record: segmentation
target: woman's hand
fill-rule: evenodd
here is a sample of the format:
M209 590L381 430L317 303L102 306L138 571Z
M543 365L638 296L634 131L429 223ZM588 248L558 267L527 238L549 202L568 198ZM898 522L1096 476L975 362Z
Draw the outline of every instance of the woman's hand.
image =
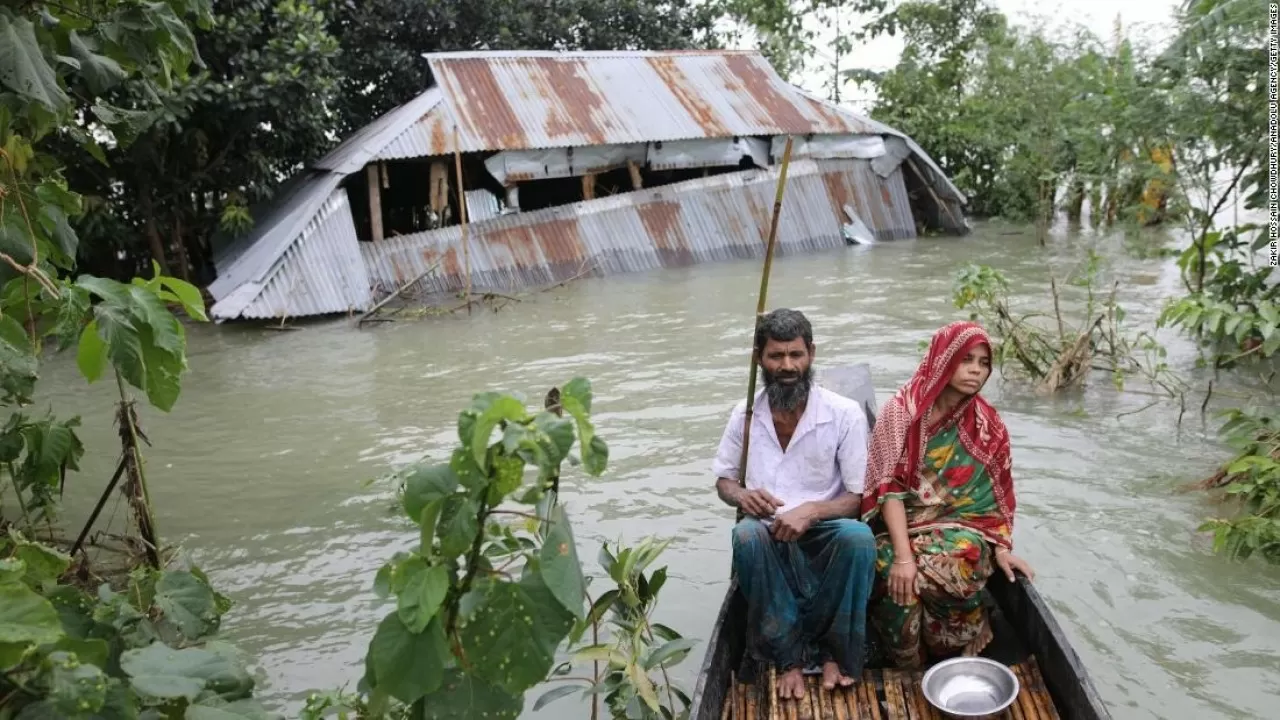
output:
M1010 582L1015 581L1015 571L1021 572L1030 580L1034 580L1034 572L1030 565L1024 560L1016 556L1010 551L1002 547L996 549L995 560L997 565L1005 574Z
M911 603L916 596L916 587L917 567L914 558L909 555L903 556L900 560L896 554L889 573L887 584L889 596L898 605L905 606Z

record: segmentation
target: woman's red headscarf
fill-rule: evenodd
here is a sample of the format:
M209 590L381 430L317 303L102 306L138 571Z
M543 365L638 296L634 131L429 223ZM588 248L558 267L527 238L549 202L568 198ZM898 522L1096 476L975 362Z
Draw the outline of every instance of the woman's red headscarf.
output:
M877 418L872 438L861 510L865 521L878 512L883 497L888 493L918 490L920 465L929 437L954 417L958 425L960 440L971 456L985 467L993 485L994 495L1001 515L1011 534L1016 502L1012 484L1010 446L1007 429L994 408L977 394L967 397L945 417L932 419L928 428L923 427L926 414L943 391L968 352L978 345L985 344L990 352L991 342L986 330L975 322L961 321L946 325L935 333L925 357L913 376L886 405ZM1012 542L977 527L989 540L1008 545Z

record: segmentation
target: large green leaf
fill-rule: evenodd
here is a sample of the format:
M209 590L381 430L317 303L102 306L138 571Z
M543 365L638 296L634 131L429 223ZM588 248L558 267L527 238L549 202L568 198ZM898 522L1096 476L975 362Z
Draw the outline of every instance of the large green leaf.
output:
M7 7L0 9L0 84L25 97L40 103L51 111L58 112L67 106L68 98L59 85L55 71L47 62L37 40L33 24L26 17L14 16Z
M49 699L65 718L96 711L102 708L107 699L108 679L104 672L97 666L81 662L75 655L62 651L58 651L49 655L46 662L50 669L49 678Z
M254 683L243 669L223 655L201 648L188 648L176 650L158 642L143 649L125 651L120 658L121 669L129 676L134 689L145 696L161 699L185 698L194 701L206 688L219 694L240 695Z
M155 329L149 325L144 325L139 331L145 364L146 382L145 389L149 402L158 409L167 412L172 408L179 396L181 387L180 380L182 372L186 369L183 351L168 351L156 345L154 341Z
M68 568L71 561L70 557L54 549L41 544L23 540L16 543L13 553L15 557L23 561L26 567L25 581L34 587L42 587L53 584Z
M0 391L3 395L3 403L12 405L29 403L34 392L35 383L38 377L38 361L34 354L30 339L22 325L11 315L4 315L0 320Z
M470 548L480 530L478 519L479 508L474 501L467 497L459 495L454 495L445 499L439 520L437 534L440 540L440 552L443 557L452 558L462 554Z
M205 310L203 298L198 288L191 284L179 279L170 277L161 277L161 285L170 291L182 306L189 317L202 322L207 322L208 318ZM156 269L158 275L158 265Z
M83 377L90 383L96 382L101 376L107 365L107 345L100 334L96 320L89 322L81 332L77 352L77 365Z
M92 38L86 39L81 36L73 29L69 34L68 38L71 55L81 63L80 71L92 93L101 95L125 79L126 75L120 64L113 59L97 52L96 43Z
M460 632L462 646L476 676L501 687L513 695L519 695L543 680L552 667L556 650L573 625L573 617L537 575L527 575L518 583L490 581L482 588L482 599Z
M539 569L545 584L560 603L576 618L582 618L584 613L585 583L570 524L562 506L557 506L552 510L549 528L540 551Z
M158 295L145 287L133 285L127 288L130 296L132 313L135 317L140 328L144 325L151 329L151 337L155 346L170 353L179 354L184 350L185 345L181 324L165 305Z
M61 623L57 612L49 601L22 583L10 582L0 585L0 643L26 643L43 644L56 642L63 634Z
M400 619L412 633L421 633L431 620L436 617L449 589L449 572L444 566L415 566L416 572L406 579L404 587L398 590L398 611Z
M377 688L406 703L411 703L424 695L434 692L440 686L449 652L443 627L437 615L421 633L412 633L401 620L398 613L393 612L383 619L370 643L369 655Z
M527 414L524 405L512 396L501 395L492 398L476 419L468 445L477 464L482 470L487 468L487 449L493 428L503 421L517 421L526 420Z
M584 469L593 476L599 476L604 472L608 458L608 448L602 439L595 435L594 428L589 416L592 400L590 383L582 378L576 378L565 386L561 394L561 406L573 417L577 424L580 450Z
M424 702L422 720L515 720L522 712L524 703L523 694L512 694L483 680L456 670L450 670L445 675L444 681L439 691L432 693Z
M166 571L155 585L154 605L164 613L165 619L174 624L187 640L198 640L217 631L220 620L215 596L210 587L190 572L182 571Z
M421 519L423 509L430 503L453 494L459 483L459 479L454 471L445 463L436 465L415 467L405 479L405 488L402 502L407 516L416 522Z

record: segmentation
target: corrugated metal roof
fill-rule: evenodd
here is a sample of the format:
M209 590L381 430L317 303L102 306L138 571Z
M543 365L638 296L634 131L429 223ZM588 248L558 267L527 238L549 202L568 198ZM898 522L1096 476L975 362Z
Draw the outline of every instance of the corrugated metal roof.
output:
M449 53L426 54L437 86L444 91L445 101L414 127L415 147L438 154L442 147L429 142L434 135L451 144L452 125L457 122L463 151L476 151L617 144L698 138L819 133L855 134L876 132L854 114L835 112L807 101L777 74L762 55L754 51L591 52Z
M285 184L277 195L269 213L259 219L251 231L215 255L216 278L207 288L215 300L222 300L238 288L250 282L261 283L280 257L311 221L342 179L342 175L329 172L304 171Z
M438 105L443 97L439 88L431 88L409 101L381 116L354 134L313 165L318 168L329 170L345 175L360 171L367 163L375 159L391 159L379 156L386 148L395 147L400 137L426 114ZM417 155L401 155L397 157L413 157ZM447 153L452 151L451 140Z
M305 316L364 310L371 306L371 284L353 232L354 227L345 189L335 189L263 279L245 283L210 309L214 319L223 320L241 317L255 319Z
M775 170L751 170L689 181L556 208L504 216L471 226L469 247L473 290L509 291L557 283L591 269L596 276L762 255L777 183ZM897 170L884 179L874 172L867 160L799 161L792 163L779 226L779 255L843 246L844 205L853 208L880 240L914 237L916 233L902 174ZM452 293L464 287L460 228L452 227L360 245L372 279L385 287L398 287L439 262L438 271L418 283L419 292Z

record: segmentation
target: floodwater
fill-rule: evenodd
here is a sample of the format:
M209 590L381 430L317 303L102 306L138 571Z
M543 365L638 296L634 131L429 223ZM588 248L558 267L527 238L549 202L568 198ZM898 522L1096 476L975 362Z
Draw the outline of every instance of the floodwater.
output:
M746 357L761 268L758 259L582 281L491 313L400 322L356 331L344 320L307 324L293 333L241 326L191 328L190 371L179 404L169 416L146 408L151 490L162 537L183 543L236 605L226 619L225 636L256 657L261 697L281 711L296 711L307 690L356 684L369 637L386 609L370 591L380 563L417 538L396 512L389 482L368 482L421 457L442 458L453 448L456 415L475 391L518 390L535 403L549 387L581 374L594 383L597 428L612 450L606 477L567 479L565 496L583 557L592 565L601 542L654 534L675 539L662 559L671 569L657 618L692 637L706 639L726 586L732 510L717 501L708 467L731 405L745 393ZM1274 718L1280 682L1280 570L1255 562L1234 566L1214 556L1196 526L1216 508L1200 493L1177 492L1178 485L1205 476L1228 454L1199 412L1206 377L1179 425L1179 405L1139 392L1117 393L1102 374L1081 394L1040 397L1013 379L993 378L986 390L1012 431L1018 501L1016 549L1038 569L1037 581L1116 718ZM952 272L968 261L990 264L1006 272L1020 307L1047 306L1047 267L1064 272L1092 245L1107 259L1133 327L1147 323L1179 282L1171 261L1132 259L1118 239L1060 232L1045 251L1019 228L981 224L970 238L905 241L776 259L768 305L802 308L815 325L818 367L869 362L882 404L916 366L922 342L941 324L963 316L950 302ZM68 356L49 363L44 386L57 411L84 415L85 470L71 479L69 521L84 516L114 467L110 384L85 389ZM1171 363L1193 374L1194 348L1168 335ZM1224 376L1208 408L1239 404L1224 394L1248 386ZM676 675L691 690L705 646L701 644ZM565 699L530 717L577 715ZM1081 291L1068 287L1063 303L1074 308Z

